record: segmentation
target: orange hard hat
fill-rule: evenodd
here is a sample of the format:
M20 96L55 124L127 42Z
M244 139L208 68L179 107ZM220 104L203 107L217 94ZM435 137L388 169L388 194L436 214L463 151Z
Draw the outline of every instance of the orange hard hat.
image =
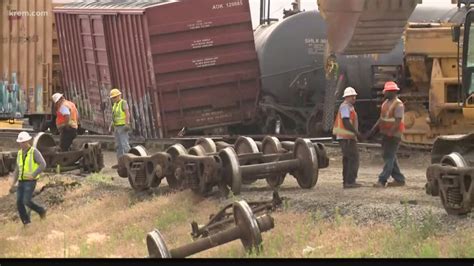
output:
M384 92L389 91L400 91L400 89L396 83L391 81L390 82L386 82L384 88Z

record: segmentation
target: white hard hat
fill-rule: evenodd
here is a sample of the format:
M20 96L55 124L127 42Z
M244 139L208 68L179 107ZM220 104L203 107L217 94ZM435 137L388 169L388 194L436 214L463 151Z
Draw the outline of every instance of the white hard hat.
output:
M356 96L358 95L355 89L351 87L347 87L344 92L343 98L345 98L351 96Z
M32 138L28 132L21 132L18 136L17 141L16 139L17 143L22 143L28 141L30 141Z
M55 104L56 103L63 97L63 94L60 93L56 93L52 95L52 98Z

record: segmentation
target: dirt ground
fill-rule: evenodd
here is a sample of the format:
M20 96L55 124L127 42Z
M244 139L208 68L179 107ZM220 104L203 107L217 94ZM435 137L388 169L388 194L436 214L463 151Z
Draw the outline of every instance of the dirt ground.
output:
M306 213L315 213L329 219L333 218L336 212L343 216L351 216L357 223L370 225L380 223L391 223L400 219L407 213L421 222L428 215L434 216L441 221L447 230L454 230L459 227L473 227L473 220L471 215L460 217L447 215L438 197L433 197L426 194L424 188L426 181L425 171L430 162L429 153L412 153L399 158L402 171L408 179L406 187L378 189L372 187L384 163L379 155L379 151L375 149L360 149L361 161L358 181L364 187L356 189L342 189L342 168L339 148L327 147L330 160L329 168L320 170L318 182L315 188L310 190L300 189L295 179L291 175L287 176L279 191L280 196L288 197L288 206L291 210ZM239 198L251 201L271 199L273 191L268 187L265 180L260 180L250 185L244 185ZM128 180L120 178L111 167L115 162L115 154L111 152L105 152L105 167L100 174L111 178L110 188L114 190L130 190ZM50 205L61 204L60 194L66 193L71 188L63 188L60 183L57 187L46 189L46 193L38 195L38 199ZM16 209L10 201L0 200L0 222L7 212L15 213ZM80 182L84 177L68 175L69 182L65 182L73 189L76 185L80 188ZM4 177L0 187L0 197L9 197L7 183ZM161 187L154 191L155 195L165 194L171 191L164 180ZM218 198L216 190L216 195L210 198L220 205L225 205L236 198L224 200ZM54 182L64 182L63 178L57 176ZM45 184L39 183L37 190L41 189ZM144 195L134 195L140 197Z
M447 234L473 227L474 215L470 214L464 217L448 216L443 208L439 198L426 195L424 188L426 182L425 171L430 162L429 153L406 153L399 159L402 171L407 176L407 187L378 189L372 187L383 165L379 150L360 149L361 161L358 182L364 185L362 188L346 190L342 189L342 173L340 152L338 148L327 147L330 160L329 168L320 170L318 182L315 188L310 190L301 190L293 176L288 176L279 191L280 196L289 198L284 207L286 212L275 214L278 218L291 224L288 220L299 213L303 215L311 214L330 222L341 216L352 218L357 226L364 228L376 228L395 224L409 215L419 224L430 218L440 222L442 231ZM111 167L116 163L115 154L111 152L105 152L105 167L99 175L81 176L74 172L67 175L50 175L38 184L35 200L40 203L45 204L54 215L59 215L63 209L75 213L91 209L90 205L104 206L111 205L111 209L126 210L118 216L124 219L129 216L134 217L154 217L158 214L167 217L166 213L170 211L169 221L177 220L182 221L177 228L171 227L162 221L154 223L164 225L166 234L180 234L179 243L189 238L189 223L194 220L202 222L219 208L237 199L244 199L250 201L272 199L272 191L263 180L243 187L241 195L227 199L219 199L216 194L205 200L200 200L189 191L173 193L164 180L160 187L150 193L137 194L131 189L127 179L121 179ZM5 224L7 228L12 228L11 221L19 223L15 202L15 195L8 194L9 182L5 177L0 179L0 224ZM165 208L171 199L191 200L190 205L192 216L186 217L167 209L159 209L158 206ZM148 229L141 228L139 233L130 233L140 246L145 245L143 231ZM153 211L130 210L130 215L126 213L127 208L132 208L134 202L142 202L139 210L157 206ZM85 180L93 180L100 177L101 186L90 186ZM134 221L132 217L122 223L137 226L145 221ZM212 252L203 256L221 256ZM95 241L88 238L101 237L94 235L87 237L87 241ZM86 253L95 256L103 257L102 254ZM144 249L140 248L139 256L143 255ZM83 239L82 234L78 233L77 239ZM120 257L127 256L127 251L124 252ZM94 217L101 224L100 217ZM47 226L56 229L55 224ZM138 256L135 252L128 256ZM46 256L57 257L48 253ZM81 247L81 255L85 252ZM124 208L120 204L129 206ZM2 234L0 228L0 240Z

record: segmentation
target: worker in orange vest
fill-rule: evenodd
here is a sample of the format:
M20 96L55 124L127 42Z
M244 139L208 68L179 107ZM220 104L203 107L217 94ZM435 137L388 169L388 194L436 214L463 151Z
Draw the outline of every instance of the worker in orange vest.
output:
M354 106L356 99L357 93L353 87L347 87L343 95L344 101L340 106L334 125L333 132L340 144L343 156L343 188L345 189L362 187L356 181L358 175L359 165L359 154L357 146L358 140L362 140L362 137L358 130L358 116Z
M379 175L378 182L374 184L374 187L380 188L389 187L397 187L405 185L405 176L401 173L396 154L399 148L402 135L405 130L404 117L404 104L397 96L397 94L400 90L398 86L395 82L387 82L384 87L384 91L383 92L386 99L382 105L381 110L380 118L369 133L369 136L373 135L378 128L383 137L382 141L383 157L385 165L381 174ZM387 182L391 175L395 181L388 183L387 183Z
M77 136L77 132L79 123L79 115L76 107L74 103L65 99L62 93L55 93L52 97L53 101L55 105L56 113L56 125L60 133L60 145L61 151L69 151L70 147Z

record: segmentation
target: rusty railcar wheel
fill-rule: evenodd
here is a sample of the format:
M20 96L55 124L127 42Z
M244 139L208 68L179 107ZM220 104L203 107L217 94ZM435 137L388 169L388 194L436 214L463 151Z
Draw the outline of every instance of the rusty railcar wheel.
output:
M282 152L282 146L279 140L275 137L274 137L269 136L265 137L262 143L262 152L265 154L277 154ZM268 185L272 188L276 188L280 187L283 183L285 179L286 175L286 173L284 174L276 175L269 177L265 178ZM274 160L277 161L278 159Z
M121 167L119 162L119 169L116 170L119 171L123 171L124 167L126 172L127 170L127 176L130 184L132 188L136 191L142 191L146 190L150 188L148 183L146 181L146 176L145 172L141 173L143 172L138 171L136 175L132 175L128 172L128 168L132 166L130 166L126 165L127 160L127 156L128 158L139 157L144 157L148 156L148 153L146 149L142 146L136 146L129 150L130 151L119 159L123 160L123 162ZM138 182L136 181L141 180L142 182Z
M306 139L297 139L295 143L294 152L294 157L300 160L300 166L293 174L297 181L300 187L304 189L309 189L313 188L316 184L318 180L319 169L318 166L318 160L316 152L312 142Z
M205 156L208 154L208 153L204 147L200 145L197 145L192 147L188 150L188 154L191 155L200 157Z
M241 169L240 171L239 161L237 155L234 150L234 149L229 147L223 150L219 153L219 156L222 161L222 180L218 185L221 192L222 196L226 197L229 193L230 189L234 195L239 195L241 191L242 180Z
M159 259L167 258L171 258L171 255L162 235L157 229L153 230L153 231L148 233L146 239L147 247L149 255L149 258L161 258Z
M252 138L246 137L239 137L236 141L234 147L236 153L240 155L243 154L250 154L259 153L259 151L258 147L256 143Z
M461 182L463 182L462 178L457 175L449 176L451 175L447 175L442 177L442 184L447 183L454 184L445 190L440 189L439 194L444 208L449 215L464 215L471 212L471 203L466 203L464 200L464 194L462 190ZM441 165L445 166L449 166L459 168L464 168L468 167L468 164L462 155L456 152L450 154L445 156L441 160Z
M196 141L195 146L200 146L204 149L206 154L212 154L217 152L217 150L216 143L210 138L200 138Z
M243 201L239 201L234 203L233 210L234 215L235 223L242 233L241 236L241 241L243 245L247 251L260 251L261 247L262 239L261 232L255 215L250 207L247 202Z
M167 149L166 152L167 153L171 155L172 163L172 165L166 175L166 179L168 184L171 189L179 189L181 186L181 182L177 179L176 174L177 165L176 164L176 160L180 155L184 155L188 154L188 153L185 147L181 144L175 144Z
M234 145L234 149L237 155L250 154L260 153L259 152L258 146L257 144L252 138L246 137L239 137L236 141ZM257 181L257 179L242 179L242 184L249 185ZM254 163L250 161L244 164L245 165L246 165Z

